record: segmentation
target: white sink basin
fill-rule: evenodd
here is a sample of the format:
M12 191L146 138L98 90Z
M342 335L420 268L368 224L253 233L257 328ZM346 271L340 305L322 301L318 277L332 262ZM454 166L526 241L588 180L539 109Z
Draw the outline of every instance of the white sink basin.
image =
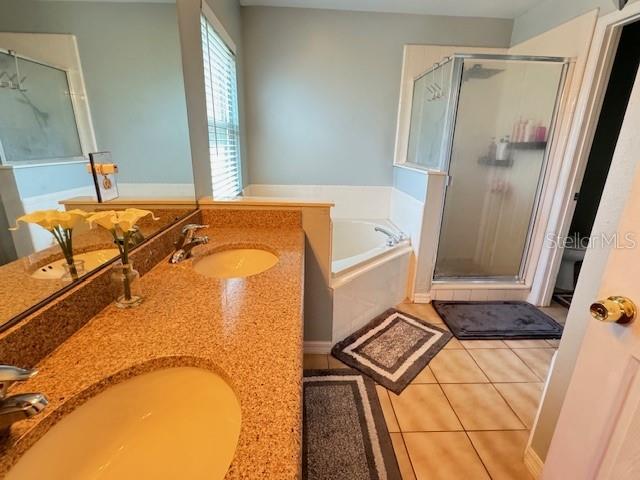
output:
M85 272L89 272L120 254L117 248L111 248L92 251L74 255L76 261L84 260L84 268ZM60 279L66 273L64 266L67 262L64 258L50 263L39 268L32 273L31 277L38 279Z
M58 422L22 456L7 476L6 480L25 479L71 480L180 479L223 479L233 458L239 436L241 416L239 402L229 385L215 373L197 368L179 367L165 369L138 376L109 388L91 399Z
M256 249L243 248L239 249L231 249L218 252L199 258L194 261L194 267L195 271L205 276L216 278L233 278L246 277L266 271L276 265L278 261L278 257L272 253L261 249Z

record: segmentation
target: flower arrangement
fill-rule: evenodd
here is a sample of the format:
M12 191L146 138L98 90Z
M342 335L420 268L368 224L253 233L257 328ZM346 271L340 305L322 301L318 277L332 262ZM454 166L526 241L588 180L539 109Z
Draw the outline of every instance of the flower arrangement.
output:
M87 218L90 225L98 225L110 231L120 252L121 264L114 266L114 272L112 276L114 283L122 286L123 293L116 301L116 305L122 308L129 308L138 305L143 298L132 290L133 285L139 276L138 272L134 270L129 258L129 252L132 245L132 236L136 234L136 223L141 219L147 216L151 216L153 220L158 220L151 211L133 208L129 208L121 211L110 210L91 213Z
M73 280L77 280L79 275L78 267L74 261L73 254L73 229L81 223L88 217L89 213L78 209L65 211L51 209L36 211L22 216L16 219L16 226L9 229L12 230L17 230L20 222L27 223L36 224L50 232L60 247L66 260L68 272L70 276Z

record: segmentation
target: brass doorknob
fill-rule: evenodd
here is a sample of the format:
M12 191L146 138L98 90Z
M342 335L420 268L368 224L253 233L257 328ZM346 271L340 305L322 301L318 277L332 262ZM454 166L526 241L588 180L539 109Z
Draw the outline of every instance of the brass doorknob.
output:
M637 309L633 301L625 297L619 296L612 296L604 300L598 301L590 305L590 313L596 320L613 323L626 324L634 320L637 312Z

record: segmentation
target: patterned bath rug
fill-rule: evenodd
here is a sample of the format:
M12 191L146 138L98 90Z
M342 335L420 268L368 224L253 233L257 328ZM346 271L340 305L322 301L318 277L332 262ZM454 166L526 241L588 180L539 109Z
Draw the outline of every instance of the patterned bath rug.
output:
M457 338L464 340L491 339L501 340L508 339L560 339L564 328L552 318L531 304L521 301L432 301L434 308Z
M351 369L338 370L305 370L303 381L303 480L401 480L400 472L374 384L371 380Z
M364 373L381 385L398 394L420 373L429 362L446 344L452 337L451 333L406 313L393 309L389 309L356 332L337 344L332 349L332 355L346 364Z

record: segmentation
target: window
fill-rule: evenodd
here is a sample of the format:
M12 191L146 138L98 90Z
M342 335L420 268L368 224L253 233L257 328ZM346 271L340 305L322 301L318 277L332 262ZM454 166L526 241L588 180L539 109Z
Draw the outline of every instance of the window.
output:
M232 42L223 40L222 36L227 35L212 15L207 15L203 13L201 17L201 28L209 142L213 195L217 198L238 196L242 188L240 154L236 70L236 61ZM218 28L214 29L214 23Z

